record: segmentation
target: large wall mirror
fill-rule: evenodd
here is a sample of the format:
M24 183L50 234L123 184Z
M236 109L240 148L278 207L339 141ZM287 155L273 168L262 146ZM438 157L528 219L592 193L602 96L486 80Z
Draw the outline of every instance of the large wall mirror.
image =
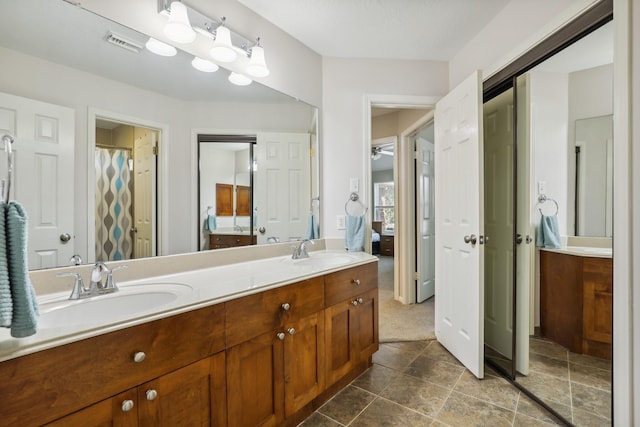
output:
M306 222L311 198L318 196L318 173L317 108L255 82L246 87L235 86L228 81L229 72L223 68L213 73L204 73L191 67L192 56L178 49L177 55L169 58L153 54L144 47L149 37L63 0L0 0L0 57L3 65L0 76L0 132L18 134L14 146L16 165L12 197L26 205L33 226L30 232L30 269L68 265L71 254L79 254L84 262L94 262L102 251L108 259L126 259L122 251L111 250L121 242L110 242L115 237L134 233L128 250L132 258L188 252L204 248L198 242L205 239L201 229L210 203L199 204L197 165L210 171L213 166L198 156L198 134L243 134L260 135L288 134L305 135L307 143L304 175L288 193L298 201L300 222ZM143 135L148 139L148 151L156 160L147 163L155 177L146 183L154 194L145 196L144 216L122 220L120 213L130 210L127 200L144 195L146 186L136 187L117 204L103 181L106 197L100 197L96 185L99 175L114 177L109 165L99 169L92 164L100 157L118 166L120 176L136 176L135 146ZM263 193L267 187L259 180L268 178L256 174L253 184L248 183L258 213L269 213L269 206L259 206L270 201ZM36 114L38 126L20 124L21 112L34 106L58 109ZM120 134L130 128L134 137L131 147L112 148L109 134ZM96 219L96 212L107 198L109 202L101 217L106 218L107 228ZM288 239L299 235L298 231L277 232ZM51 179L60 169L67 172L58 182ZM141 232L143 222L152 228L148 235ZM260 148L256 148L256 166L260 170ZM271 229L255 242L266 243ZM19 130L26 127L33 137L28 138ZM28 153L35 159L28 165L24 159ZM95 238L100 233L106 238L101 244ZM95 147L103 149L102 155L96 157ZM274 147L266 137L265 147ZM238 173L238 183L246 177ZM30 200L30 193L40 198ZM269 218L260 219L265 226Z

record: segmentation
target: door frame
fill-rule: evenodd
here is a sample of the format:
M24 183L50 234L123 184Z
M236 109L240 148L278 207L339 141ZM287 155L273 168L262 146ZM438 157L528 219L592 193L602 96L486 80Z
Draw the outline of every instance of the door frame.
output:
M167 187L165 183L168 159L169 125L125 114L89 107L87 117L88 133L87 150L87 171L88 183L95 181L95 172L96 124L96 119L105 119L125 124L147 128L158 131L159 135L157 141L159 148L157 154L156 185L156 247L156 256L169 254L168 223L168 200ZM87 262L91 263L95 261L95 221L91 220L95 217L95 188L91 185L87 184Z
M415 302L415 215L414 201L415 187L413 167L413 150L407 147L409 129L416 131L416 123L423 122L424 117L402 133L398 141L394 158L394 181L396 185L396 214L397 221L394 239L394 298L404 304L410 304ZM388 95L365 94L363 101L364 105L364 137L362 143L363 160L364 180L363 184L366 191L361 192L363 202L367 208L367 213L365 217L367 230L371 229L373 214L373 207L369 189L372 185L370 152L372 139L371 134L371 107L400 108L426 108L435 109L435 104L441 98L436 96ZM367 232L365 236L365 251L371 253L371 233Z

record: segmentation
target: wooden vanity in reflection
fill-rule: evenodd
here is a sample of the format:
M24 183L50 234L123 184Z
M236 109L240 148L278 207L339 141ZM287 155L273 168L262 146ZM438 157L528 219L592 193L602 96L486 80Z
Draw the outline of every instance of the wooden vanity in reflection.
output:
M542 335L574 352L611 360L612 356L613 303L612 299L613 283L612 258L581 256L540 250L540 291L541 331Z

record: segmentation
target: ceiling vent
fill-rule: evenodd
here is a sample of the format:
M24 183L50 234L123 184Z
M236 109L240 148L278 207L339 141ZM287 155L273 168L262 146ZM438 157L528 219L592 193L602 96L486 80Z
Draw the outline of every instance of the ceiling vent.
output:
M139 53L143 48L142 44L122 36L111 31L106 34L105 39L106 41L122 48L130 51L135 53Z

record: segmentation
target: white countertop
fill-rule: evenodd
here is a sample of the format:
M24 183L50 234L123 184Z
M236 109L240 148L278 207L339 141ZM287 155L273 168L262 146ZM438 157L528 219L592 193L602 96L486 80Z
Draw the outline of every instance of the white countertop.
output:
M290 255L229 264L171 274L153 276L149 275L143 279L117 282L120 290L114 294L102 295L72 302L72 304L81 304L85 301L107 298L115 298L113 312L109 311L108 318L104 319L88 314L86 320L81 323L56 327L39 327L39 331L31 337L17 339L11 337L8 329L0 328L0 361L6 360L102 334L185 312L304 280L342 269L377 261L377 258L364 252L347 252L343 250L323 250L310 252L311 258L306 260L292 260ZM136 312L119 315L117 298L148 289L163 289L163 285L168 289L187 290L172 301ZM41 311L41 323L54 309L48 308L57 304L68 305L69 291L50 293L38 297Z
M608 258L612 258L612 248L593 247L571 246L563 246L559 248L538 248L541 250L545 251L565 254L577 256L587 257Z

